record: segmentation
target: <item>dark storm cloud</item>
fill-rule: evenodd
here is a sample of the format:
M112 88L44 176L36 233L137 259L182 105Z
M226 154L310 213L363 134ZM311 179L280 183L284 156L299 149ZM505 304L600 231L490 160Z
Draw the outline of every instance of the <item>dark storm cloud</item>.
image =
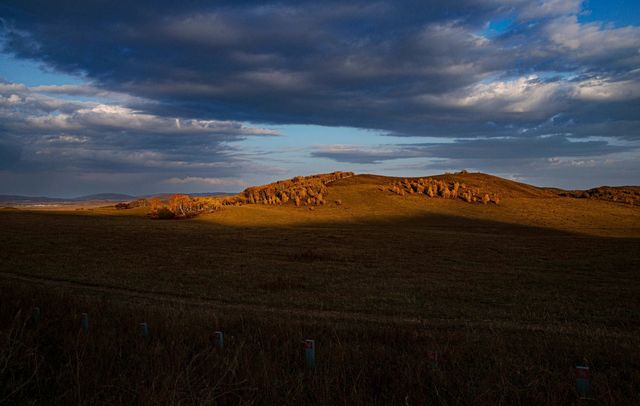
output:
M0 139L0 170L12 168L15 164L19 161L21 153L21 148L19 144L10 142L9 140Z
M185 2L176 7L174 2L92 2L78 6L77 2L22 1L5 3L2 8L7 50L21 57L40 60L61 71L83 73L102 87L154 99L156 115L176 110L185 115L266 122L335 125L382 129L399 134L445 136L450 127L462 122L471 127L483 121L520 124L547 118L550 114L574 107L575 96L564 88L548 89L543 81L531 85L531 92L541 88L550 104L534 104L524 109L510 109L510 93L493 109L480 107L496 104L481 98L476 103L460 104L461 95L473 91L480 80L507 75L527 75L543 70L599 75L615 85L625 73L639 67L639 28L604 29L596 24L578 24L574 14L580 10L580 2L479 1L331 2L278 2ZM498 38L488 39L478 34L490 19L514 17L513 29ZM580 106L608 104L608 99L581 101ZM637 91L626 98L637 101Z
M286 1L274 3L251 1L128 1L102 2L7 0L0 5L0 30L4 50L20 58L38 61L57 71L83 75L91 85L46 86L5 92L5 98L31 94L19 111L9 109L0 128L5 154L26 169L49 161L41 157L65 155L67 165L116 171L123 167L135 172L163 166L169 168L200 168L198 173L184 172L182 179L205 179L207 169L226 175L245 167L229 142L260 133L237 122L307 124L377 129L394 136L428 136L459 141L443 144L401 145L355 150L315 149L310 156L331 158L339 162L376 163L398 158L491 159L541 159L559 156L580 157L633 151L640 138L640 26L615 28L598 22L582 23L576 19L584 4L580 0L326 1ZM110 99L112 103L89 105L56 96L65 95ZM490 35L485 33L489 21L509 21L507 30Z

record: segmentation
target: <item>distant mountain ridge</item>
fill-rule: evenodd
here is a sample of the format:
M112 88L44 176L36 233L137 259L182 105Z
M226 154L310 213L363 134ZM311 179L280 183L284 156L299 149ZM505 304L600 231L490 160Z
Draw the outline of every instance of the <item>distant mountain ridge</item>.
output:
M102 193L98 194L87 195L78 197L71 200L77 201L100 200L105 200L116 201L130 199L135 198L135 196L125 194L113 193Z
M7 203L57 203L72 202L95 201L118 201L135 199L135 196L125 194L111 193L101 193L99 194L85 195L72 198L57 198L42 196L5 195L0 195L0 202Z
M7 195L0 194L0 203L9 204L7 203L28 204L46 204L84 202L94 201L115 202L129 201L141 198L158 197L162 198L171 196L175 193L164 193L136 196L118 193L100 193L67 198L60 198L44 196ZM201 197L210 196L230 196L237 193L225 192L207 192L205 193L191 193L188 195Z

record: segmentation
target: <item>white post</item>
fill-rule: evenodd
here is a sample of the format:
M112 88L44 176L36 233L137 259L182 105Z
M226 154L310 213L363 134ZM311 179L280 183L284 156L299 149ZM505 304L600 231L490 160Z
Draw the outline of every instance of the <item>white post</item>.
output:
M305 364L308 369L315 369L315 340L307 339L303 341L303 345L305 357Z
M81 327L84 333L87 334L88 334L89 328L89 320L88 313L82 313L81 316Z
M576 388L579 395L581 399L587 399L590 392L590 370L588 366L577 365L575 368L576 382Z
M223 349L224 347L224 333L221 331L215 331L214 334L215 346L219 349Z

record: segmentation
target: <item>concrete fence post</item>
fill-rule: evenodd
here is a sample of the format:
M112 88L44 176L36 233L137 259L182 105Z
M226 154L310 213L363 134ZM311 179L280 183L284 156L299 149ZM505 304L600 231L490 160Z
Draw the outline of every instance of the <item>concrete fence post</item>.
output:
M223 349L224 347L224 333L221 331L215 331L214 334L214 338L215 346L219 349Z
M589 396L591 388L591 384L590 380L591 376L589 367L585 366L577 365L575 368L576 384L576 388L579 395L581 399L585 399Z
M88 334L89 328L89 320L88 313L82 313L81 316L81 325L82 331L86 334Z
M310 369L314 369L316 365L315 354L315 340L307 339L303 341L304 354L305 356L305 361L306 367Z

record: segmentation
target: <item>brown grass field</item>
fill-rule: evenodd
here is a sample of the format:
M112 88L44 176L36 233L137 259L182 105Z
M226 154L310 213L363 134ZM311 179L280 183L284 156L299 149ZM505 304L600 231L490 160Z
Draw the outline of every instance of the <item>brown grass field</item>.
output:
M481 179L505 195L500 205L468 204L460 201L396 195L378 189L389 179L375 176L356 176L331 183L326 205L312 209L291 206L244 205L186 220L153 220L146 217L143 208L120 211L109 208L68 211L0 210L0 404L344 404L639 404L640 396L640 208L613 202L556 197L550 192L492 178ZM575 388L574 366L589 365L593 377L590 400L580 400ZM311 372L303 367L301 339L314 338L317 344L317 368ZM214 330L226 331L225 349L217 350L211 342ZM90 313L91 327L88 335L81 334L79 320L82 312ZM139 322L148 321L152 332L148 341L140 337ZM30 315L34 306L42 308L42 320L36 324ZM439 364L433 365L429 353L438 352Z

